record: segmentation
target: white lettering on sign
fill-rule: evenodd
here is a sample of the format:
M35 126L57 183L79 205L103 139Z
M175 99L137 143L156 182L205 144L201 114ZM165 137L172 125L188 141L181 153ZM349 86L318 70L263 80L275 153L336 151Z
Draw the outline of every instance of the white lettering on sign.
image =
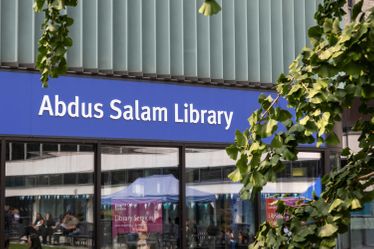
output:
M136 99L130 102L126 102L118 99L111 99L107 106L102 103L96 103L84 101L78 96L74 96L73 100L67 101L62 98L58 95L51 97L48 95L44 95L41 101L38 112L38 116L69 117L73 118L96 119L103 119L107 115L110 119L115 120L153 122L169 122L168 114L175 115L171 120L176 123L222 126L226 130L230 129L233 119L234 111L219 110L204 108L199 108L193 103L174 103L174 111L169 113L168 107L162 106L153 106L147 105ZM105 111L109 111L108 115Z
M115 113L110 115L110 119L118 119L122 118L125 120L149 121L166 122L168 121L167 115L168 113L166 107L162 107L156 106L151 107L146 105L141 105L138 99L134 101L133 105L122 105L122 101L115 99L110 102L110 107Z
M191 104L185 103L182 108L177 103L174 105L175 113L175 123L190 123L195 124L199 123L204 124L206 123L212 125L218 125L225 124L225 130L231 129L230 128L233 117L233 112L221 111L222 110L215 111L217 110L196 109L192 103Z
M68 116L74 118L80 118L78 117L87 118L93 118L100 119L104 117L103 104L101 103L93 103L81 102L78 96L75 96L73 101L69 102L63 101L65 100L60 99L59 95L54 95L54 106L52 103L51 99L48 95L44 95L39 109L38 116L42 116L46 113L50 116L61 117Z

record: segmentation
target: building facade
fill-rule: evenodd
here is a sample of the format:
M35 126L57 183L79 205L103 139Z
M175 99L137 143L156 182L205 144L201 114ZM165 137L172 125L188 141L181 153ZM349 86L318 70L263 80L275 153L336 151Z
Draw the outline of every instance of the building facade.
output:
M37 41L43 16L32 11L33 0L1 0L1 30L0 113L2 120L0 127L1 152L0 157L0 207L0 233L9 235L12 248L17 246L28 227L32 227L41 242L65 248L231 248L247 248L262 221L275 219L276 214L271 204L275 198L286 198L291 201L310 197L311 191L321 191L321 176L329 170L339 150L334 148L301 147L297 161L288 163L285 172L279 175L277 183L269 183L255 200L241 200L238 195L242 184L232 182L226 177L234 168L235 163L226 156L225 147L234 141L235 130L243 130L248 126L247 118L257 107L257 98L261 93L272 94L272 84L281 72L286 72L289 64L302 48L308 45L306 34L312 24L318 1L304 0L221 0L223 11L214 17L207 18L198 14L199 1L179 0L144 0L140 1L118 0L80 0L78 6L66 11L76 20L70 32L74 43L67 55L69 75L51 80L48 88L42 89L34 64L37 53ZM368 224L366 230L360 227L360 240L357 245L373 245L369 233L373 228ZM373 215L372 208L368 208L368 223ZM345 248L357 248L348 243Z

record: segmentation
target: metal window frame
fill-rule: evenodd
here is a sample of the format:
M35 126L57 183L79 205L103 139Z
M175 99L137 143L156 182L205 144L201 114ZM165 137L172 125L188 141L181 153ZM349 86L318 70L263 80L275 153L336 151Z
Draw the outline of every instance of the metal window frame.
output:
M4 210L5 204L5 175L6 147L6 142L3 138L3 140L1 140L0 149L0 248L2 248L5 243L5 239L3 235L5 234L5 214Z

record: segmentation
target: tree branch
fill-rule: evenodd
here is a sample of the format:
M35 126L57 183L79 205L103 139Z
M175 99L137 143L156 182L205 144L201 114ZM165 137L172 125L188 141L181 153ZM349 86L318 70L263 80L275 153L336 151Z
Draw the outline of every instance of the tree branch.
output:
M280 94L278 94L276 98L275 98L271 104L263 114L262 112L260 119L264 118L264 117L269 111L273 106L279 99L280 98Z
M358 179L361 180L366 180L374 176L374 171L370 173L359 177Z

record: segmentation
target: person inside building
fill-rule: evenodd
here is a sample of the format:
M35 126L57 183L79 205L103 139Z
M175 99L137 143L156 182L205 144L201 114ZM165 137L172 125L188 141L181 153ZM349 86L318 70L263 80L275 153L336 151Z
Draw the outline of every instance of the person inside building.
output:
M52 242L52 238L55 227L56 229L56 224L51 214L47 212L45 216L45 234L43 236L43 241L48 242L50 245Z
M70 234L78 232L79 219L72 214L71 212L67 212L64 217L60 226L63 232L63 235L70 235Z
M36 214L35 221L33 223L33 227L39 236L42 236L43 240L42 243L45 244L46 244L46 233L45 220L39 212L37 213Z
M248 234L242 231L240 231L238 237L238 245L243 248L248 248L249 240Z
M234 236L234 234L231 228L227 228L225 233L226 239L226 244L228 249L235 249L236 247L236 242Z
M7 249L9 248L9 237L11 228L12 218L12 214L10 209L9 206L5 206L4 208L5 214L5 227L4 242L5 240L4 248Z
M28 245L29 243L29 248L27 249L42 249L41 243L39 237L39 232L35 229L33 225L29 225L31 226L27 226L25 229L24 235L21 237L25 237L27 241Z

